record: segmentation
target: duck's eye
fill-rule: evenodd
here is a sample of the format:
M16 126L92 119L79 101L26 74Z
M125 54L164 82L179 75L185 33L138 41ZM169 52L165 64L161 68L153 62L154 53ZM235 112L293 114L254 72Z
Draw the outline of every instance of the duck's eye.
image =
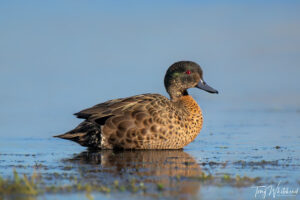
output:
M188 69L185 73L189 75L190 73L191 75L191 71L189 70Z

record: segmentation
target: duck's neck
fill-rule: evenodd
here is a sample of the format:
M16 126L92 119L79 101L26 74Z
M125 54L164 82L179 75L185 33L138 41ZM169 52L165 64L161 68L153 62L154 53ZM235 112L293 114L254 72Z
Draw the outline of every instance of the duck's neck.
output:
M199 106L192 96L189 95L186 89L181 91L177 89L171 88L168 91L169 93L172 101L180 107L181 107L191 115L200 115L202 116L201 110ZM173 89L175 90L172 90Z
M194 100L192 96L188 95L182 95L184 96L179 97L177 101L177 103L181 105L191 114L201 114L201 110L199 106L195 100Z
M175 90L170 89L168 92L170 96L172 101L175 102L179 101L181 97L182 98L184 96L189 96L188 92L186 91L188 90L179 91L181 90L173 89Z
M180 97L178 101L179 105L182 106L182 107L186 113L186 115L184 115L186 120L185 121L188 125L188 129L189 136L185 144L186 145L195 139L196 137L199 133L202 127L203 121L202 113L200 108L195 100L189 95L185 95L181 97Z

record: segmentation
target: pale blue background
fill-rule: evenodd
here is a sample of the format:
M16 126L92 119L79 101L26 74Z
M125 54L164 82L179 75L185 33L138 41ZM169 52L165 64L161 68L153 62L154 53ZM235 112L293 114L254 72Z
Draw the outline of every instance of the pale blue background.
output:
M279 110L299 112L300 108L300 6L299 1L267 1L263 3L258 1L178 1L26 1L1 1L0 2L0 137L48 137L68 130L80 122L70 114L105 100L151 92L166 94L163 84L164 73L169 65L178 60L190 60L198 62L204 70L205 81L220 91L220 95L213 95L194 89L190 90L204 111L206 122L205 126L213 126L218 124L218 117L224 119L224 115L217 116L209 113L221 113L229 110Z

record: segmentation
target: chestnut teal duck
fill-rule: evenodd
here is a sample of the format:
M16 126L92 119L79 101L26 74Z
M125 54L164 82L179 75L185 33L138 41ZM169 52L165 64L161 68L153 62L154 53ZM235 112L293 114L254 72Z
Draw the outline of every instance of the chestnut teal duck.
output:
M164 80L164 84L167 91L170 96L170 99L159 94L143 94L135 96L110 100L73 114L79 118L84 119L76 128L66 133L55 137L71 140L80 144L80 145L94 149L181 149L194 140L201 130L203 122L202 112L196 101L188 94L187 89L195 87L211 93L218 93L218 91L209 86L203 79L203 72L201 68L197 63L189 61L181 61L175 63L168 68Z

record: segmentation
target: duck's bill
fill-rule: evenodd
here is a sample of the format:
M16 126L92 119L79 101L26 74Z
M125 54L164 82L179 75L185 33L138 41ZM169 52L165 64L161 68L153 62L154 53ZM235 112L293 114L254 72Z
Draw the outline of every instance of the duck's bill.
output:
M218 91L211 87L203 81L199 81L199 83L195 86L200 89L201 89L210 93L214 93L218 94Z

